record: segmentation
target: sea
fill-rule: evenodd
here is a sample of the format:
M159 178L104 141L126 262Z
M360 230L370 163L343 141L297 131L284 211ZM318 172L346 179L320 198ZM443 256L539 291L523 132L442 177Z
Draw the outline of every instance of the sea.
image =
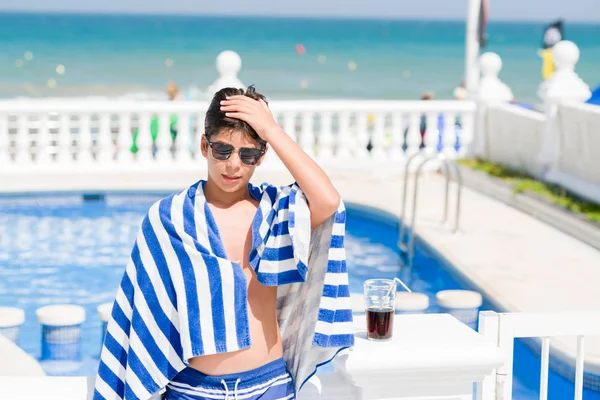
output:
M270 99L328 98L343 99L417 99L426 91L434 92L437 99L451 99L455 88L461 84L464 74L465 21L301 18L222 16L112 15L2 13L0 19L0 98L51 98L56 97L97 98L164 99L167 82L175 81L187 98L206 98L208 86L218 77L215 62L217 55L224 50L234 50L243 58L239 78L246 85L254 85ZM513 91L519 101L536 102L536 89L542 80L539 50L546 22L492 22L487 27L488 43L484 50L498 53L504 62L500 77ZM600 85L600 24L581 24L565 21L565 38L579 45L581 57L576 69L580 76L592 89Z

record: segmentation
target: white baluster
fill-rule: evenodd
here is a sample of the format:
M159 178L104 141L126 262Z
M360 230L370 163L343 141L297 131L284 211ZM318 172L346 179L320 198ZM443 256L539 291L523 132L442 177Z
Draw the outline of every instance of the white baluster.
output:
M100 162L107 162L113 160L113 143L111 131L111 115L107 113L102 113L99 117L99 126L97 140L97 147L96 160Z
M428 112L426 115L426 129L424 139L425 150L429 152L436 152L438 144L439 139L438 122L438 114L435 112Z
M78 136L77 147L78 151L77 156L77 162L88 163L93 161L93 158L91 149L92 145L91 130L91 115L87 113L81 113L80 116L80 122Z
M585 355L584 350L584 336L577 336L577 341L575 373L575 391L574 400L582 400L583 389L584 373L584 359Z
M175 141L175 161L180 162L186 163L191 161L190 144L190 113L182 113L178 115L177 131L177 135Z
M202 158L201 147L201 140L205 133L205 129L204 125L205 121L205 113L203 112L198 114L196 127L196 133L194 139L194 143L193 150L195 155L195 159L199 160Z
M314 157L314 140L315 138L313 129L313 125L314 121L312 112L302 112L302 123L301 132L299 140L300 147L306 152L309 156Z
M36 163L44 164L49 163L51 158L48 153L49 149L49 131L48 126L49 120L47 112L40 115L39 122L39 126L37 138L36 149L37 150L36 157Z
M28 115L24 114L21 114L17 116L18 120L15 161L20 164L26 164L31 162L30 148L30 144L29 123Z
M355 123L356 123L356 145L355 154L357 158L367 158L369 155L367 148L369 142L368 125L368 117L367 113L363 112L359 112L357 115Z
M57 161L62 164L67 164L73 162L72 147L72 139L70 121L70 115L66 113L61 113L59 116L59 121L58 144L59 150L57 158Z
M380 112L375 115L374 129L372 139L372 147L371 153L373 158L378 160L382 160L386 159L385 144L385 114L382 112Z
M420 114L417 112L412 112L408 118L409 122L409 126L406 140L407 146L406 156L409 157L419 152L420 147L421 143L420 126Z
M469 150L472 145L473 140L474 128L474 112L464 112L461 117L460 142L460 146L458 154L459 158L465 157Z
M319 144L318 149L318 155L319 159L324 161L330 159L333 155L333 144L332 121L332 113L327 111L321 115L320 126L320 134L318 140Z
M347 159L351 158L352 154L353 144L353 137L350 131L350 113L346 111L342 111L338 116L338 121L339 125L338 132L336 136L336 144L337 149L336 158L341 159Z
M151 121L150 114L146 112L141 112L138 117L139 119L139 126L137 138L137 144L138 150L136 156L136 160L139 162L145 163L152 160L152 140L151 136L150 125Z
M10 163L9 146L8 120L8 116L5 114L0 114L0 165L4 165Z
M293 112L286 112L284 115L284 130L293 140L297 142L297 137L295 124L296 118L296 114Z
M443 125L442 140L443 149L442 147L442 153L446 155L447 158L451 159L455 159L457 156L456 148L455 148L457 136L455 123L456 117L455 113L444 113Z
M119 115L119 126L117 142L118 153L117 154L117 161L125 163L129 163L133 162L133 155L131 151L132 142L131 119L131 113L124 112Z
M160 162L167 162L172 161L172 157L170 151L172 140L170 130L170 115L167 113L161 113L159 116L159 126L158 135L156 141L157 151L156 156L156 160Z
M403 161L405 157L404 156L404 151L402 147L404 140L404 128L403 119L401 113L395 112L392 116L392 123L391 132L390 147L389 156L391 160L398 161Z

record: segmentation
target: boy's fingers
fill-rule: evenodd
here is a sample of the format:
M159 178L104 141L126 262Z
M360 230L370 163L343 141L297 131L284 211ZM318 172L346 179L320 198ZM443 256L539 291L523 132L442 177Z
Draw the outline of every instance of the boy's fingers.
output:
M224 114L226 115L225 116L230 118L234 118L246 121L248 116L248 114L240 112L228 112Z

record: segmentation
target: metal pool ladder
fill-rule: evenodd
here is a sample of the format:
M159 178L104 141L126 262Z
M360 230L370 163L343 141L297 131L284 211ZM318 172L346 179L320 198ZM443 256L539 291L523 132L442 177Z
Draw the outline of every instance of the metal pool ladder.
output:
M408 158L405 168L403 193L402 200L402 205L400 217L400 235L398 244L401 254L407 256L407 266L412 267L413 263L415 242L414 239L417 205L418 189L418 183L421 171L426 164L434 160L441 161L444 168L444 173L446 182L445 187L444 214L442 224L448 220L449 197L450 173L451 166L456 176L457 184L457 196L454 225L452 231L454 234L458 231L459 225L462 185L463 187L462 177L456 160L450 160L442 153L433 153L429 151L421 151ZM414 184L412 213L410 229L406 238L407 225L405 220L408 186L409 169L412 162L417 159L422 156L423 160L418 165L415 174Z

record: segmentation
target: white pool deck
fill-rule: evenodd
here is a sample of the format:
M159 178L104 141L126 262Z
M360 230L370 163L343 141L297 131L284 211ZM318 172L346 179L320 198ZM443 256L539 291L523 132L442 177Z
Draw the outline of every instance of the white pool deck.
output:
M421 179L416 233L503 311L518 312L550 312L600 310L600 251L595 249L528 215L467 188L463 190L460 232L454 235L449 227L440 224L443 209L444 181L438 174L426 174ZM58 186L66 190L86 191L109 190L178 190L205 176L202 170L190 170L186 172L130 171L126 173L81 171L77 174L60 175L50 171L46 173L0 176L0 192L31 192L32 186L38 191L55 191ZM400 212L403 179L401 169L391 173L385 164L378 169L327 170L345 201L375 207L398 216ZM586 341L586 372L600 375L600 337L589 337ZM292 182L288 174L269 168L259 168L253 180L258 183L265 181L282 184ZM565 354L567 359L574 360L576 349L576 338L556 338L551 341L553 349ZM454 199L451 195L451 210Z

